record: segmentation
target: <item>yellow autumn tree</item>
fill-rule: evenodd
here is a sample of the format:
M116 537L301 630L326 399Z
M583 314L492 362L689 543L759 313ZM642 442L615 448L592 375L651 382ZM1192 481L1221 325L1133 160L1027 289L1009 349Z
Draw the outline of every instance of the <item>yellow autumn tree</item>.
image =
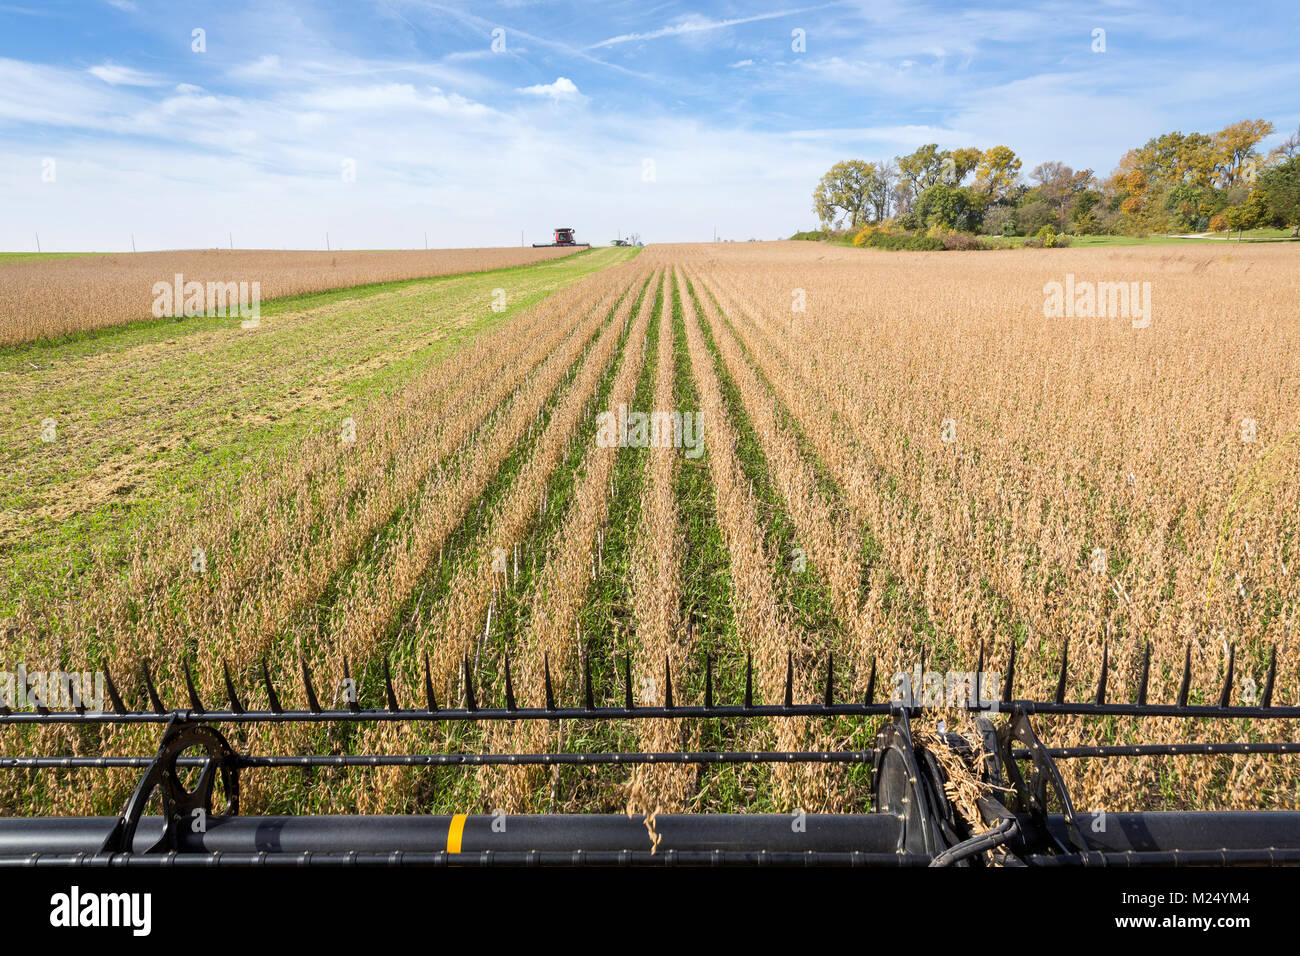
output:
M1000 145L990 148L982 153L976 169L975 188L986 195L994 202L1008 197L1017 182L1022 162L1010 147Z

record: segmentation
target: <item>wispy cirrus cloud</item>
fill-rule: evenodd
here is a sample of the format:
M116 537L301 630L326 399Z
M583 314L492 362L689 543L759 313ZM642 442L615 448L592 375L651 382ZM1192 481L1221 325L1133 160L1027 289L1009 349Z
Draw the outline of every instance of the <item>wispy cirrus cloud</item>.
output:
M109 61L88 68L87 72L103 82L116 86L122 85L131 86L158 86L167 85L167 81L154 75Z
M699 14L689 14L682 17L675 23L649 31L627 33L608 38L586 46L587 51L633 42L645 41L668 37L675 37L723 29L741 25L788 17L845 5L841 0L831 3L724 19L714 20Z

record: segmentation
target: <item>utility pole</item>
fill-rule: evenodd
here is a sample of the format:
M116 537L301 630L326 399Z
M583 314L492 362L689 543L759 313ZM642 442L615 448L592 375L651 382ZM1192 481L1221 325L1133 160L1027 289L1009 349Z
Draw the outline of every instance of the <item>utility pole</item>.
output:
M36 243L38 255L41 251L39 237L39 232L36 232Z
M135 253L136 251L136 247L134 238L134 234L132 232L131 236L132 252Z
M326 239L327 251L330 251L330 247L328 231L326 234Z
M228 235L230 250L233 251L233 234L231 231Z
M427 231L424 231L424 247L427 252L428 246Z

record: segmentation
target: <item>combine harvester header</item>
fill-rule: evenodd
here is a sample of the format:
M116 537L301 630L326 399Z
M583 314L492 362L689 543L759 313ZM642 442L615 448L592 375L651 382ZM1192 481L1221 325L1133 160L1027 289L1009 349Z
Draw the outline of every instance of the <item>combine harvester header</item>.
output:
M571 227L557 227L554 231L554 241L550 243L534 243L533 247L537 248L542 247L589 247L590 243L581 243L577 242L574 236L575 230Z
M783 700L770 704L755 699L753 665L747 663L742 700L718 701L711 657L702 661L705 678L701 700L687 703L674 697L673 674L665 661L661 703L636 704L631 660L622 662L620 702L597 702L588 661L581 665L582 700L575 706L556 702L548 660L543 665L543 699L529 707L517 698L507 657L503 701L479 701L466 660L457 703L437 702L425 660L425 700L412 709L398 699L385 661L383 701L323 709L305 663L301 667L303 709L293 709L262 666L259 710L240 696L227 668L224 705L212 709L199 697L188 661L177 662L187 688L188 706L175 709L162 701L147 662L138 665L137 707L130 706L108 672L103 711L0 708L0 726L73 724L89 735L102 725L164 725L158 752L147 756L3 756L0 767L19 772L138 768L143 774L118 817L0 818L0 867L201 866L593 865L1092 866L1300 864L1300 811L1078 812L1057 765L1060 760L1151 756L1286 755L1300 753L1300 743L1280 741L1050 747L1036 735L1035 722L1065 715L1088 720L1183 718L1209 729L1224 721L1236 736L1244 719L1300 719L1300 706L1274 703L1275 653L1260 702L1232 703L1234 659L1230 654L1217 700L1189 704L1190 654L1176 704L1148 704L1149 647L1143 655L1133 700L1113 701L1107 695L1108 665L1105 653L1092 700L1066 701L1068 643L1053 701L1015 699L1015 649L1011 647L1000 698L986 699L978 677L967 702L944 710L965 710L974 728L966 734L912 730L914 721L939 715L907 685L890 700L875 700L875 667L859 700L837 700L834 659L826 659L823 689L812 702L794 700L793 661L788 659ZM871 807L855 813L806 815L803 828L792 828L790 814L681 814L656 816L657 844L651 845L644 820L620 814L511 815L504 830L489 815L321 816L242 816L239 776L279 768L546 766L721 765L772 763L839 763L871 766ZM441 752L388 754L238 753L219 728L257 724L576 721L592 725L661 718L736 721L806 719L871 722L878 728L873 749L816 751L689 751ZM978 795L963 814L952 794L975 786ZM160 797L162 817L144 813L153 797Z

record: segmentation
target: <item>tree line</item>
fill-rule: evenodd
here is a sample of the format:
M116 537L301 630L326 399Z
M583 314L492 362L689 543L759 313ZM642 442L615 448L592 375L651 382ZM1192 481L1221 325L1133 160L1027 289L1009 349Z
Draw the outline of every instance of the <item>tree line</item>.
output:
M933 142L889 161L849 160L837 163L822 177L813 194L813 207L823 229L860 230L869 225L891 225L903 230L938 229L990 235L1040 235L1045 230L1058 233L1141 235L1154 233L1240 230L1266 226L1300 228L1300 130L1265 155L1258 144L1275 131L1272 123L1260 119L1235 122L1212 134L1169 132L1125 153L1115 170L1102 179L1091 169L1075 170L1061 161L1043 162L1022 176L1022 161L1010 147L941 149Z

